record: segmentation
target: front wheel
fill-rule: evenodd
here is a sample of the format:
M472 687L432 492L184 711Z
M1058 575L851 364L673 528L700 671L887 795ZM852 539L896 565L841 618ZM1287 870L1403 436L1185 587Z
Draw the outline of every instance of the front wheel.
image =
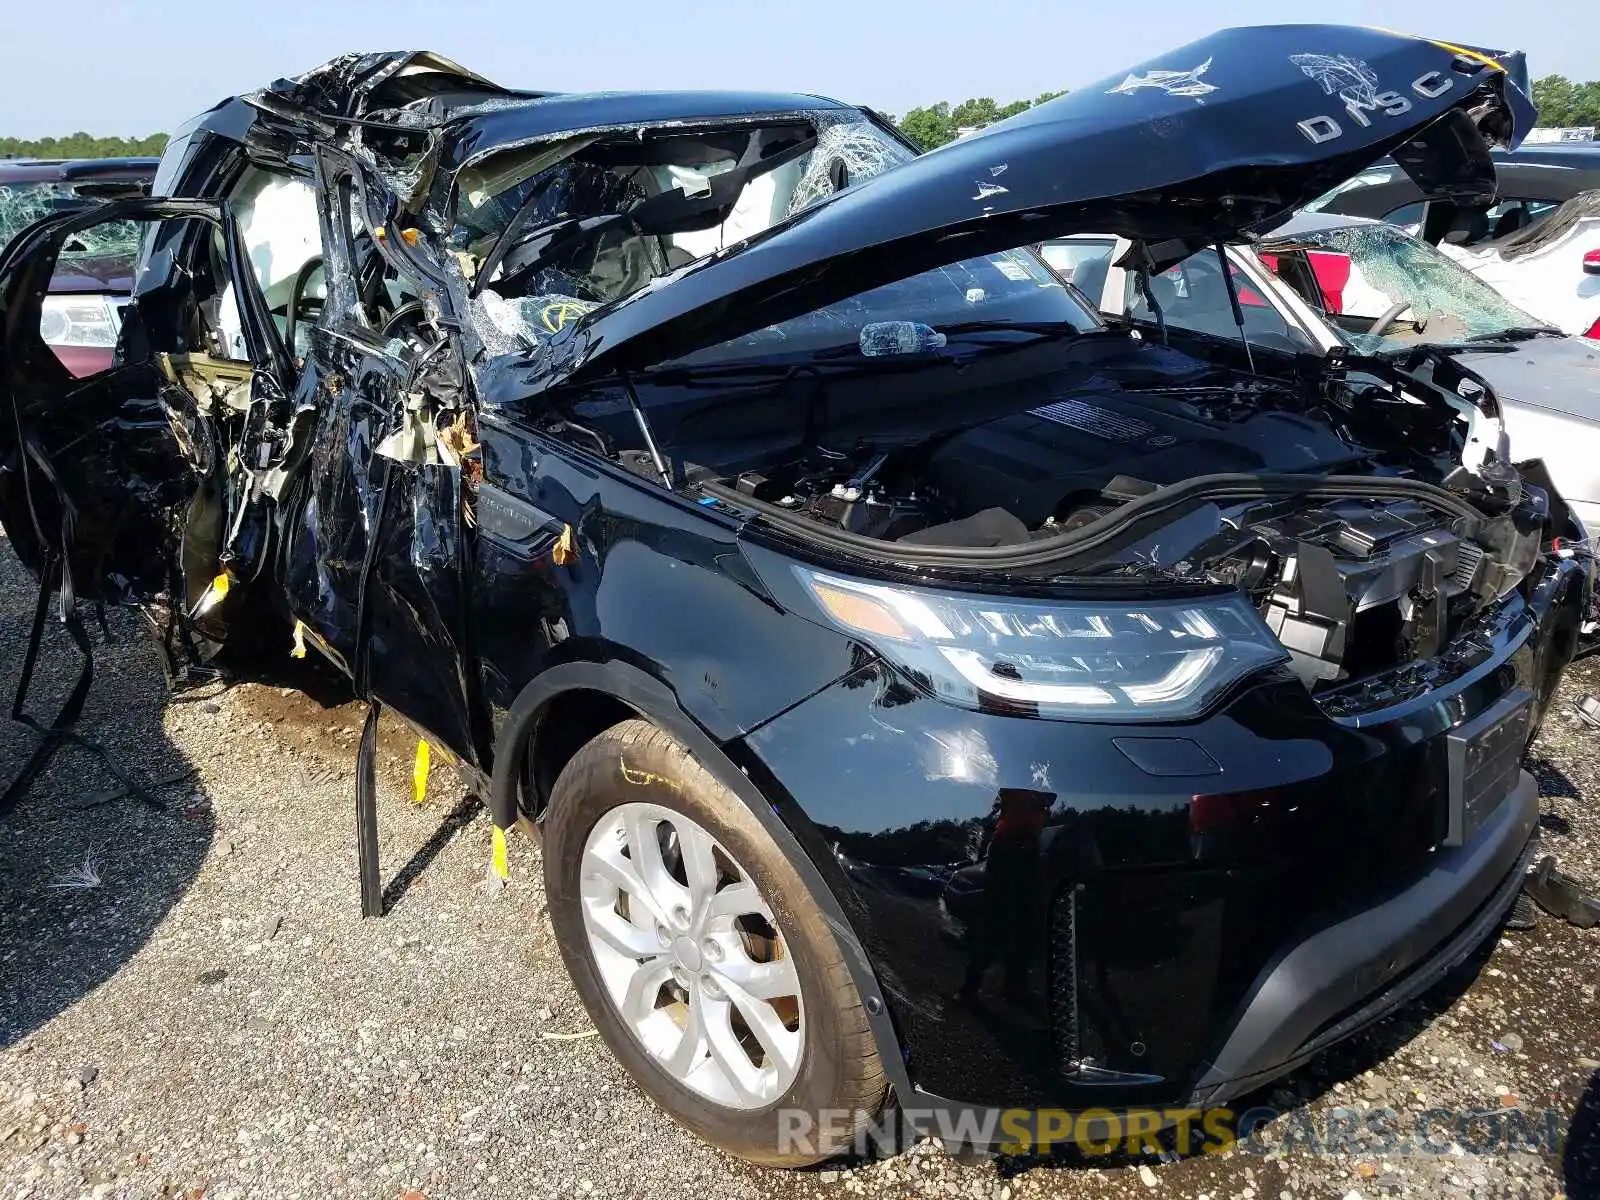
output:
M577 754L556 780L544 829L544 873L552 920L568 971L597 1028L619 1060L663 1109L702 1138L741 1158L768 1165L804 1166L848 1149L882 1106L886 1084L860 998L823 916L797 872L753 814L668 733L640 719L603 731Z

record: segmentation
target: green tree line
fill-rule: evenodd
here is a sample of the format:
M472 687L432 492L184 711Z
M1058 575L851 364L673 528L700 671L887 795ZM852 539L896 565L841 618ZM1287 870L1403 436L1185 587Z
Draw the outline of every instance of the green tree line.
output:
M167 142L167 134L154 134L141 138L113 137L97 137L81 131L61 137L48 137L37 139L0 138L0 158L40 158L57 159L159 156Z
M1575 83L1560 75L1548 75L1532 82L1533 99L1539 109L1539 125L1562 127L1600 125L1600 81Z
M983 127L1066 93L1061 91L1043 93L1031 100L1023 99L1002 105L990 97L970 98L954 105L947 101L911 110L898 120L900 130L927 150L955 140L961 127ZM77 158L144 156L159 156L167 141L166 134L153 134L143 138L97 137L81 131L64 136L35 139L0 138L0 157ZM1533 99L1540 109L1539 123L1546 126L1600 125L1600 80L1576 84L1561 75L1549 75L1532 82Z
M990 97L973 98L954 105L947 102L912 109L897 121L900 130L925 149L933 149L956 139L959 128L981 127L1013 115L1066 93L1062 92L1045 92L1032 100L1018 100L1002 106ZM1600 80L1576 84L1562 75L1549 75L1532 82L1533 98L1539 109L1539 125L1556 127L1600 125Z
M990 97L971 98L954 105L948 102L913 109L897 122L900 129L925 149L931 149L954 140L961 128L985 126L1066 93L1046 92L1031 100L1023 99L1002 105ZM156 134L143 138L95 137L83 131L62 137L34 139L0 138L0 157L75 158L158 156L166 144L166 134Z
M1018 100L1001 106L991 97L971 98L953 106L948 101L913 109L896 123L901 131L924 148L930 150L955 140L961 128L981 127L1017 114L1033 106L1066 94L1060 91L1043 93L1032 100Z

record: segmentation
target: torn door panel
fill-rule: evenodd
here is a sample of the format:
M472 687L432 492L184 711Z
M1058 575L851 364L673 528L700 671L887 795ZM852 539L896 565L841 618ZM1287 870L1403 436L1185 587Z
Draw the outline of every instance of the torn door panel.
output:
M168 384L146 364L92 378L55 405L27 413L26 444L19 447L11 422L0 421L0 511L18 555L31 572L40 573L45 559L66 556L72 579L88 592L120 600L163 587L168 581L166 550L175 533L171 514L187 501L193 485L171 439L161 393Z
M476 689L467 669L465 586L465 543L461 519L461 473L453 467L385 461L381 471L385 509L373 555L373 570L360 599L366 639L364 657L368 688L419 727L427 730L460 759L475 763L488 762L488 729L477 727L473 719Z
M385 702L466 762L479 762L488 750L465 679L464 562L472 473L462 471L476 449L458 345L441 322L451 299L407 227L396 223L396 198L388 182L350 153L319 146L316 173L324 254L325 300L317 318L301 380L302 411L308 414L305 458L284 466L281 576L291 611L328 655L350 673L362 695L383 694Z
M174 302L193 310L218 289L218 276L240 278L238 233L225 209L210 200L138 200L116 202L35 226L8 249L0 276L0 309L4 314L4 358L11 418L0 422L0 515L25 563L38 572L47 559L65 559L72 583L81 593L123 599L147 596L172 585L175 565L171 558L179 527L174 515L195 493L196 474L189 465L214 461L212 439L198 436L193 417L202 402L167 365L155 358L131 358L111 370L75 383L38 334L42 293L64 243L81 233L111 222L198 222L222 231L222 249L207 272L182 277ZM268 364L274 359L258 331L248 339ZM245 310L259 312L251 297L244 296ZM264 402L273 389L259 388ZM207 386L195 383L202 398Z
M317 422L313 432L309 466L299 502L284 533L283 584L293 611L316 635L323 650L352 676L356 666L358 598L372 530L376 527L380 510L379 482L387 460L375 459L373 449L383 436L386 410L385 373L363 370L360 362L342 358L307 368L317 389Z

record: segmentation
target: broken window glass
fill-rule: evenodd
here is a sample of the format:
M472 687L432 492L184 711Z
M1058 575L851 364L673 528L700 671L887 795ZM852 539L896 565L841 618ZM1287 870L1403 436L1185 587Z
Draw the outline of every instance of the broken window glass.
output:
M1513 305L1488 284L1427 243L1389 225L1363 224L1340 227L1296 237L1293 242L1264 245L1262 250L1295 249L1325 252L1348 259L1349 271L1341 290L1338 323L1346 340L1367 354L1418 343L1447 343L1494 336L1508 330L1536 326L1541 323ZM1363 329L1398 309L1386 331L1375 334Z
M847 119L823 116L817 120L818 135L816 147L801 160L799 174L786 206L785 215L792 215L835 191L876 176L911 159L913 155L907 148L890 138L870 122L853 116Z
M912 152L870 122L853 113L774 121L771 125L702 129L670 127L611 135L589 135L502 152L463 172L449 245L483 276L476 307L487 343L526 349L539 344L594 307L622 299L660 277L759 234L831 193L877 175L912 157Z
M104 223L74 235L63 248L60 258L62 268L106 278L116 275L126 279L130 274L139 248L140 232L138 224L129 220ZM70 185L52 181L0 184L0 248L25 227L42 218L80 210L96 202L78 195Z

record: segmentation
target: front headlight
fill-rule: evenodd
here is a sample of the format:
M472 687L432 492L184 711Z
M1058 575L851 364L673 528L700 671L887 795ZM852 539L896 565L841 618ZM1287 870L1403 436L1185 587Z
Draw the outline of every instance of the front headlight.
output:
M1132 721L1185 719L1200 713L1214 696L1247 674L1288 658L1284 649L1242 594L1133 603L1022 600L890 586L794 567L802 582L831 622L857 636L941 698L966 707L1082 718L1113 718Z
M70 295L49 295L44 298L40 324L40 336L48 345L63 346L115 348L120 325L116 310L109 297L100 294Z

